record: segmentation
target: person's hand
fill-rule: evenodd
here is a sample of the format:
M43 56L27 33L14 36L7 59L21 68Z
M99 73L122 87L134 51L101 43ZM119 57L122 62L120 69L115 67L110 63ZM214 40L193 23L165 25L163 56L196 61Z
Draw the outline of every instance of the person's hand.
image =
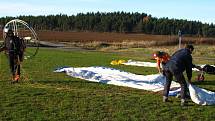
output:
M188 81L191 85L191 80L189 80Z
M159 74L162 74L162 72L163 71L159 70Z

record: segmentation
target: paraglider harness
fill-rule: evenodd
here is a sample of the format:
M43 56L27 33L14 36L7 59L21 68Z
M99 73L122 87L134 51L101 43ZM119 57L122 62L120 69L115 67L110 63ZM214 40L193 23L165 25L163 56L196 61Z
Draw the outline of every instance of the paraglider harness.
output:
M7 53L6 51L6 54L10 54L9 53L14 55L14 59L18 59L17 62L19 61L22 62L23 60L24 54L23 56L24 52L24 51L26 47L26 46L23 39L16 36L14 36L12 40L11 39L9 43L6 44L12 44L7 46L11 46L11 48L8 48L7 52L8 51Z
M200 81L204 81L205 77L204 76L205 73L210 74L211 74L215 75L215 67L210 65L205 65L200 72L200 74L198 74L197 80Z

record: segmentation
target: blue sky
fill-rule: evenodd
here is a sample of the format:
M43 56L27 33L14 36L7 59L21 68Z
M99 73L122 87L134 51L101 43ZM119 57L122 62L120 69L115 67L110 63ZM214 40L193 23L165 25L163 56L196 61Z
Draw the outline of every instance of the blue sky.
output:
M76 15L77 13L96 12L98 11L103 12L124 11L127 12L137 12L150 14L154 17L159 17L157 18L164 17L182 19L193 20L200 21L204 23L215 23L215 0L48 0L0 0L0 17L10 16L29 15L42 15L59 14Z

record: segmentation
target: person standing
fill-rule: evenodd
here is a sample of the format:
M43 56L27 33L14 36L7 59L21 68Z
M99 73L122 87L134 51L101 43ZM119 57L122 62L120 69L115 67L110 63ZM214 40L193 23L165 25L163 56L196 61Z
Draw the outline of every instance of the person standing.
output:
M192 63L192 57L191 55L194 49L193 45L189 44L185 46L186 47L177 51L172 55L170 59L166 64L164 68L164 74L166 77L166 83L164 87L163 98L163 102L167 102L168 100L168 96L172 79L173 79L173 75L175 77L176 81L180 84L181 88L181 93L180 91L181 97L181 106L187 105L186 104L186 91L188 91L187 84L185 78L183 74L184 71L186 71L187 76L189 84L190 82L191 84L192 72L192 68L196 68L201 70L201 67L197 66Z
M9 29L6 33L6 36L3 47L0 48L0 52L3 51L5 51L5 53L7 56L9 60L9 64L12 76L12 82L18 82L18 81L20 78L20 63L23 61L24 51L26 47L25 46L23 39L18 38L20 37L15 36L12 30L13 29Z

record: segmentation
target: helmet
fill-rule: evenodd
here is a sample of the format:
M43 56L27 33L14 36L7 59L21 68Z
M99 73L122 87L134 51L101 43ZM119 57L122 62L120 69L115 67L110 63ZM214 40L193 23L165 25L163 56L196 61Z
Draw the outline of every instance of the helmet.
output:
M154 59L158 57L160 57L164 55L164 52L160 51L155 51L157 52L153 53L153 57Z
M7 33L9 29L8 28L4 28L4 32Z

